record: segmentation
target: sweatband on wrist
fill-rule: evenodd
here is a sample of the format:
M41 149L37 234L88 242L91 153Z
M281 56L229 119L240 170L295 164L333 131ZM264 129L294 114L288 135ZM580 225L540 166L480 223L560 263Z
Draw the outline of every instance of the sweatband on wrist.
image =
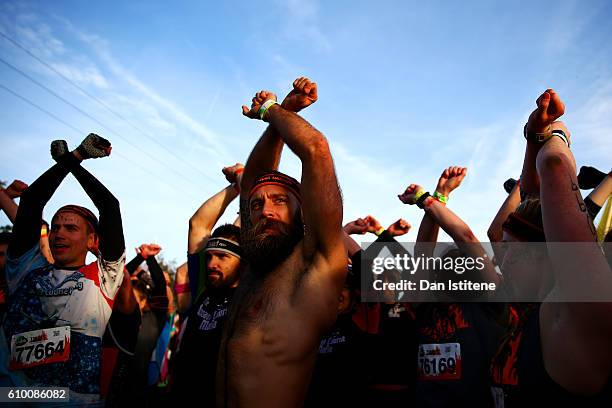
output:
M557 136L565 143L568 148L570 147L570 143L569 139L565 134L565 132L559 129L555 129L557 130L552 131L552 136Z
M226 238L218 237L209 239L204 249L204 253L212 250L217 251L224 252L235 256L240 259L242 254L241 248L238 243L232 240Z
M543 143L552 137L551 129L551 125L548 125L544 133L528 132L527 129L527 123L524 128L524 136L526 140L534 143L541 144Z
M422 193L419 198L416 202L416 204L419 208L424 209L424 203L427 198L431 197L430 193L426 192Z
M261 120L264 120L264 117L267 112L272 105L277 104L277 103L275 100L271 99L269 99L262 104L258 112Z
M426 193L426 191L422 189L418 191L415 194L415 200L418 201L422 195Z
M375 230L375 235L380 236L385 230L385 228L384 227L380 227L380 230L379 228L376 232Z
M175 285L174 289L176 294L180 294L185 293L190 291L189 284L190 283L186 283L182 284L175 284Z
M442 194L437 191L435 191L433 195L433 197L443 204L446 204L448 200L448 197L443 194Z

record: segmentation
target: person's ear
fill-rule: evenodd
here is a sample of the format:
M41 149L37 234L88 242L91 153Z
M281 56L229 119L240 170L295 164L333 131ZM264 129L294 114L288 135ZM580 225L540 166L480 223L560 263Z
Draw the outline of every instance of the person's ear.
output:
M94 254L97 254L99 250L99 238L97 234L95 233L90 233L88 234L87 243L87 249Z

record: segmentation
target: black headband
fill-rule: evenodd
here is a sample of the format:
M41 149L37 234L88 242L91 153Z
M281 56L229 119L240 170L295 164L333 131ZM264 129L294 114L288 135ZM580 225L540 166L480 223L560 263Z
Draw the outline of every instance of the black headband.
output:
M528 221L522 217L514 213L511 213L503 224L502 228L516 237L527 242L545 242L546 240L544 232L542 228Z
M235 256L240 259L242 254L241 248L238 243L229 239L220 237L217 237L209 239L204 249L204 253L211 250L225 252Z

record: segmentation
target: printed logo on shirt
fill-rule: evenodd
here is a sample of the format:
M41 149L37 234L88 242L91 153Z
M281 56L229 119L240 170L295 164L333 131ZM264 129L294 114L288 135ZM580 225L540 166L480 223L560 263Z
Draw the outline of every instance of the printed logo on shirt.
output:
M334 352L334 345L342 344L346 343L346 336L341 335L339 331L334 331L330 336L325 337L321 340L319 350L319 354L328 354Z
M47 297L66 296L70 296L74 290L82 291L84 286L82 281L80 281L84 276L84 274L78 271L76 271L65 278L61 283L54 287L47 277L43 277L39 278L34 281L37 296ZM75 282L75 286L63 287L63 286L71 282Z
M434 326L426 327L420 329L421 333L434 341L440 341L448 339L454 335L456 330L461 329L468 328L469 324L464 318L463 314L460 307L454 304L448 305L448 308L436 308L433 315Z
M199 328L199 330L204 331L208 331L216 329L218 323L218 319L224 317L227 313L227 306L225 305L220 306L214 311L212 315L204 308L210 303L208 298L200 306L198 310L197 315L202 318Z

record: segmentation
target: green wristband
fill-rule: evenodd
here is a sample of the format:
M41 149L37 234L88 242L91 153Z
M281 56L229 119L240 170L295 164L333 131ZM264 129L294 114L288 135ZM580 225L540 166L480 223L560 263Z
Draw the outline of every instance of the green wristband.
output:
M446 204L448 200L448 197L443 194L439 193L440 192L435 191L433 195L433 197L443 204Z

